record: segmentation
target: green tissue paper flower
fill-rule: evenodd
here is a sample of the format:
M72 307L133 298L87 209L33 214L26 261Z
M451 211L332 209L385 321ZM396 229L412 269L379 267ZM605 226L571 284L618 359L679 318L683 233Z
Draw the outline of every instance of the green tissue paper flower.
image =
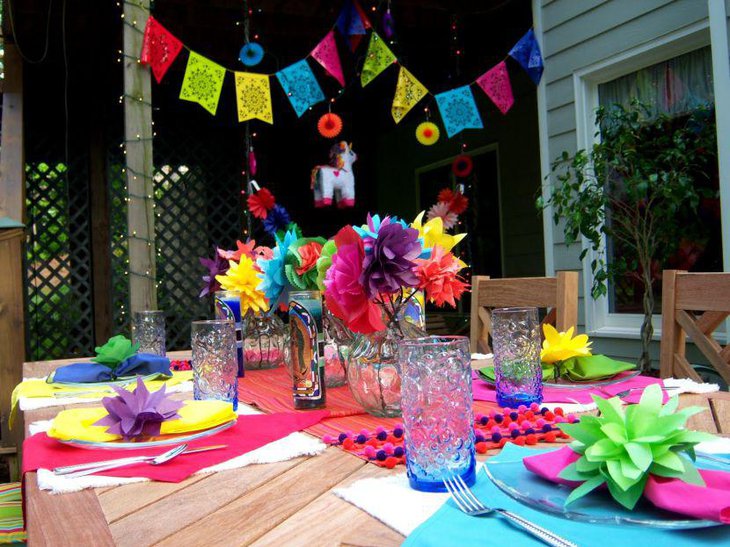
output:
M116 335L108 340L108 342L102 346L94 348L97 356L91 359L94 362L105 365L112 369L114 369L123 361L137 353L140 345L137 343L133 345L131 341L122 335Z
M317 271L316 264L326 240L321 237L302 237L293 242L287 251L285 259L285 275L290 284L297 290L317 290Z
M328 270L332 263L332 257L337 251L337 247L335 241L332 239L326 242L323 247L319 258L316 265L317 273L317 277L316 282L317 286L320 291L325 291L325 287L324 282L327 270Z
M692 484L705 485L693 462L695 458L694 447L697 443L714 439L710 434L685 429L685 422L691 416L705 410L699 407L690 407L677 411L678 397L673 397L666 405L662 404L662 390L657 383L644 390L639 404L629 405L625 411L619 398L605 399L593 395L601 416L582 416L580 422L570 424L562 423L557 426L576 440L569 446L582 457L564 469L559 476L566 480L583 482L570 495L566 501L566 505L582 497L605 483L614 499L628 509L632 509L641 496L649 474L679 479Z

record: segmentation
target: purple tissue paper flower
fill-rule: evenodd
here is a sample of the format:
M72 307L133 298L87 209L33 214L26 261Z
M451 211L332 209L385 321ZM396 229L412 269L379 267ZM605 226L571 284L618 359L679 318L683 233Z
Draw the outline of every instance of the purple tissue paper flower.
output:
M180 418L177 411L183 406L184 402L171 400L166 396L164 384L160 390L150 393L139 375L137 381L137 386L132 393L121 387L111 386L117 393L118 397L104 397L101 402L109 414L92 425L108 426L106 432L122 436L125 441L142 438L159 436L162 422Z
M360 280L370 299L382 293L393 293L404 287L416 287L418 283L418 278L414 272L415 263L413 261L421 254L421 246L418 240L418 230L411 228L405 228L397 223L391 223L380 227L377 238L373 243L372 252L366 255L364 262L364 267Z
M207 295L212 294L221 289L221 285L216 279L216 275L223 275L229 270L229 261L222 257L217 248L213 258L200 257L199 259L201 264L208 269L208 274L202 276L202 279L205 284L200 292L199 297L201 298Z

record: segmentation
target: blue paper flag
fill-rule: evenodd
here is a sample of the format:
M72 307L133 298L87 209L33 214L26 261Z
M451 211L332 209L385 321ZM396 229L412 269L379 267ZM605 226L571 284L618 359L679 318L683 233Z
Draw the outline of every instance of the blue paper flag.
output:
M325 100L325 97L313 73L306 60L302 60L287 67L276 73L278 79L292 106L299 117L311 106Z
M518 42L508 54L519 63L528 74L535 84L539 84L544 68L543 60L541 54L540 48L532 29L530 29Z
M435 96L438 106L448 137L450 138L465 129L473 128L478 129L484 128L469 85L438 94Z
M362 35L366 34L366 29L359 12L351 0L347 0L344 5L338 17L336 24L341 35L347 37L354 35Z

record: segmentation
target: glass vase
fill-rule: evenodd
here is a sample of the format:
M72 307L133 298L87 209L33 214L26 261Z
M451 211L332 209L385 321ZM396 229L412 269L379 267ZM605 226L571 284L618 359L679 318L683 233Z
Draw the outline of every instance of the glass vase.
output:
M469 486L475 482L475 438L473 426L472 395L472 373L468 338L461 336L430 336L413 340L402 340L399 349L399 359L402 371L402 404L404 428L404 443L408 478L412 488L423 491L446 491L442 480L447 476L460 476Z
M325 363L325 384L327 388L339 387L347 384L347 377L346 362L349 346L352 342L353 338L353 334L345 325L343 321L332 314L327 307L325 301L323 305L323 326L325 337L324 353Z
M387 329L371 334L356 334L347 358L347 380L352 395L367 412L378 417L396 417L401 415L401 370L398 358L398 348L404 339L423 337L425 332L409 321L396 319L387 323Z
M286 360L286 352L287 338L285 325L279 317L271 312L254 312L249 310L245 316L242 325L242 338L244 362L244 368L248 370L275 368L282 365Z

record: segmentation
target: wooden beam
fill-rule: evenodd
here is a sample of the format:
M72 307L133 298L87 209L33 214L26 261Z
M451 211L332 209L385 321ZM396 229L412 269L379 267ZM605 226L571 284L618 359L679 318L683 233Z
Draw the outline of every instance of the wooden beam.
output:
M0 139L0 148L2 152L0 156L0 217L7 216L19 222L25 222L25 192L23 102L23 69L22 60L14 44L6 42L4 53L4 62L5 78L3 92L2 115L2 133Z
M137 2L125 2L123 23L124 77L125 134L128 198L128 234L130 301L131 310L157 309L154 212L153 189L153 167L151 90L149 69L136 61L140 55L144 26L149 15L149 0L141 0Z

